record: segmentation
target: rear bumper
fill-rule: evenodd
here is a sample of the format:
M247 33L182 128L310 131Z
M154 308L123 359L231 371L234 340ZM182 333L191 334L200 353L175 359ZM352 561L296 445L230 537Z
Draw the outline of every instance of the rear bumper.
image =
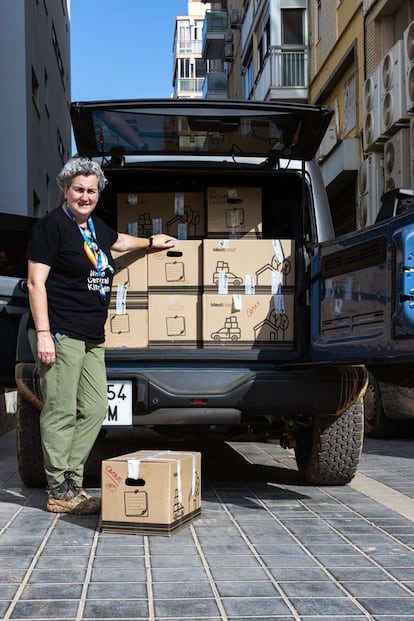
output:
M134 371L108 369L108 378L114 380L133 380L134 424L154 425L159 424L238 424L246 415L251 419L257 417L288 418L299 416L328 416L342 413L364 394L368 381L366 369L362 365L337 367L296 365L292 367L275 370L229 369L157 369Z

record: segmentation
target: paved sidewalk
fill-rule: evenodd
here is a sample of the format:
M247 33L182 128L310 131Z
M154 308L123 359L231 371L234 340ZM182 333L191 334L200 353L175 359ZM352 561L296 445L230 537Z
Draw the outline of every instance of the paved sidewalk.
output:
M203 501L201 518L171 538L105 534L99 533L97 516L58 516L45 512L46 492L23 487L17 471L13 431L0 438L0 618L18 620L161 620L238 621L249 619L257 621L358 621L368 619L382 621L414 621L414 439L366 441L360 472L350 486L317 488L301 485L291 451L282 450L277 443L242 442L227 444L206 444L203 448Z

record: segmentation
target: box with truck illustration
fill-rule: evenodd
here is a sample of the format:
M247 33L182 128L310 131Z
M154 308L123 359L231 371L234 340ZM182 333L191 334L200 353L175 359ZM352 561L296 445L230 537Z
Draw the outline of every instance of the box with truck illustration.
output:
M293 350L295 345L294 306L294 295L290 293L273 295L269 293L249 295L241 294L203 294L203 348L225 348L250 349L254 348L288 350Z
M277 292L280 287L292 291L295 284L295 241L290 239L263 239L259 240L245 239L208 239L203 241L203 280L205 292L217 292L230 293L235 292L260 293Z
M102 504L101 527L102 532L115 533L170 536L200 516L201 510L201 453L163 450L144 450L106 459L102 463Z

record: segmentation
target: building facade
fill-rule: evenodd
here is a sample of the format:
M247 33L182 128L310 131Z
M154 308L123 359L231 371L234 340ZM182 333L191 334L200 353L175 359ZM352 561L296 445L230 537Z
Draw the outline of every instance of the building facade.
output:
M388 189L414 187L414 0L224 0L210 4L203 28L202 56L208 62L203 94L206 98L221 98L292 101L326 105L334 110L334 117L317 154L328 192L336 233L341 234L372 224L381 206L381 195Z
M0 74L3 86L0 102L0 129L3 145L0 155L0 213L21 216L39 217L55 207L58 201L58 192L55 179L63 163L71 154L70 125L68 110L70 99L70 0L3 0L0 4Z
M206 9L210 9L210 5L196 0L188 0L188 14L184 16L177 16L176 21L173 47L174 65L173 76L174 98L201 98L203 94L203 88L206 72L206 63L202 57L202 34Z
M207 12L203 32L203 57L209 62L203 94L205 98L220 98L263 100L282 100L300 102L307 101L307 82L308 78L307 57L308 42L307 17L307 0L224 0L220 2L210 3L211 9Z

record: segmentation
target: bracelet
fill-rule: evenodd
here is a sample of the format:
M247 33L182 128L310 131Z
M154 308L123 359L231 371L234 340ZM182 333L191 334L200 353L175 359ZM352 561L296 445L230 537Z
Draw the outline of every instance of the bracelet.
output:
M43 330L36 330L36 333L40 333L42 332L46 333L46 332L50 333L50 329L45 329Z
M147 239L149 240L149 246L148 244L147 249L151 248L153 244L153 236L151 236Z

